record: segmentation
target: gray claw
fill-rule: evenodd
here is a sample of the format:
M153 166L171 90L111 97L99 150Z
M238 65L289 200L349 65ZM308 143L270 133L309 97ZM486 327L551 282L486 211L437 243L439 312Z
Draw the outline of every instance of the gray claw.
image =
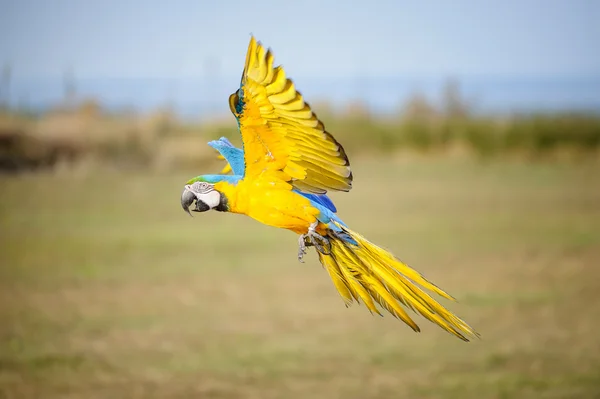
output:
M298 252L298 258L299 262L304 263L303 258L303 256L307 253L307 249L304 240L305 239L304 235L301 235L299 238L298 243L299 247Z
M331 253L331 248L329 239L320 235L321 234L316 233L316 228L318 224L318 220L312 224L310 226L306 234L300 235L298 242L299 247L298 254L298 260L304 264L303 257L307 252L307 247L314 246L321 254L328 255Z

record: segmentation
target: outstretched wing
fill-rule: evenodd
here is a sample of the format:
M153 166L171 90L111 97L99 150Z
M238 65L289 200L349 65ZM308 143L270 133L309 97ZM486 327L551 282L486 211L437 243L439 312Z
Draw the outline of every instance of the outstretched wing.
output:
M287 79L282 66L273 67L274 58L270 50L266 49L252 37L248 49L240 89L230 96L230 109L238 120L243 142L245 166L244 178L252 178L269 173L269 178L287 181L300 191L315 193L324 193L329 190L342 191L350 191L353 178L348 159L343 148L326 129L297 90L291 80Z

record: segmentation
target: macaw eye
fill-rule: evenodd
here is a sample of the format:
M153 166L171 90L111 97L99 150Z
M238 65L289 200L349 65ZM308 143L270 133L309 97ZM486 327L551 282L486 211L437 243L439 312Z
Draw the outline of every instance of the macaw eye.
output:
M192 190L197 192L200 193L207 192L211 190L211 185L205 182L196 182L191 186Z

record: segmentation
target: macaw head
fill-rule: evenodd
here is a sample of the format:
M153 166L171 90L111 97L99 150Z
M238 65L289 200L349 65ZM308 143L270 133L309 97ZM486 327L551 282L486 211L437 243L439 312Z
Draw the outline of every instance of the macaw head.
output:
M229 207L227 197L214 186L220 182L226 182L232 184L236 184L240 177L229 175L202 175L194 178L188 181L185 185L181 195L181 206L191 217L190 206L195 202L195 206L191 211L198 212L204 212L213 209L220 211L228 211Z
M224 207L226 199L220 192L215 189L214 184L209 183L207 182L197 181L193 183L185 185L181 197L181 204L184 210L191 215L189 208L195 200L195 207L191 211L198 212L204 212L213 209L219 209L219 207Z

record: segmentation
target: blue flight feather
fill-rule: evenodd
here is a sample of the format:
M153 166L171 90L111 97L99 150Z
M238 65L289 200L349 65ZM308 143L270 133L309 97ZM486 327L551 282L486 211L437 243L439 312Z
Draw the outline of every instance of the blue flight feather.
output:
M231 167L234 175L244 176L245 167L244 154L243 150L236 148L226 137L222 137L218 140L209 141L208 145L212 147L216 150L227 160Z
M334 204L330 198L325 194L319 194L305 193L294 189L293 191L297 192L302 195L311 200L323 206L334 213L338 212Z

